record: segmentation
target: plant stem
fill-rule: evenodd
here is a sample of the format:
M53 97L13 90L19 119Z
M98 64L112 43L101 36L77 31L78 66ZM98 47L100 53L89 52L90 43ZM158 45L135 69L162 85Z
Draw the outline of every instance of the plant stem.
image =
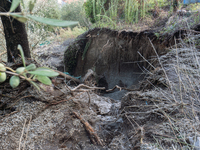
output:
M7 69L15 73L16 71L9 67L4 67Z

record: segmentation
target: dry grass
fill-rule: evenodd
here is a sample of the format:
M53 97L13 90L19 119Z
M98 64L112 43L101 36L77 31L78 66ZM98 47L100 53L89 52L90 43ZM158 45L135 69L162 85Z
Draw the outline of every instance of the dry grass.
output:
M181 149L193 148L199 145L194 145L189 139L189 137L195 138L200 136L200 129L198 125L200 123L199 120L200 95L200 63L199 65L200 57L200 53L199 49L197 49L192 41L189 41L189 43L180 43L166 55L165 55L160 58L160 62L163 64L163 68L165 71L167 76L169 88L171 92L170 95L165 95L166 98L170 98L173 100L171 104L176 106L177 107L167 113L165 111L165 116L166 116L170 126L171 130L176 138L172 141L180 146ZM178 112L176 115L172 115L177 108ZM191 38L189 34L188 36L189 40Z
M194 45L198 44L193 39L199 39L194 35L188 32L187 38L170 49L168 53L160 57L157 54L158 61L158 65L154 66L155 70L146 79L145 84L141 84L144 91L129 92L125 97L122 104L123 109L122 114L124 116L125 124L129 124L131 130L128 135L130 143L139 143L144 145L149 142L155 148L167 150L176 149L181 149L185 150L188 149L199 148L197 143L200 141L196 140L200 137L199 117L200 117L200 56L200 50Z
M165 73L166 81L168 88L167 90L160 89L160 92L162 92L164 97L168 100L167 105L161 101L164 105L160 105L156 104L158 107L162 108L161 114L166 118L166 122L163 126L159 125L160 128L162 128L161 130L167 131L169 136L164 138L160 136L159 138L160 142L159 147L165 149L166 147L162 143L164 140L166 145L166 141L170 142L171 146L173 146L179 149L191 149L196 148L200 145L195 144L196 138L200 136L199 120L200 96L200 51L196 48L195 43L192 39L192 34L191 36L189 32L188 37L188 43L183 42L178 44L165 55L160 57L159 60L161 66ZM194 139L193 141L190 139Z
M77 27L79 26L72 28L74 29L68 28L65 29L61 28L59 29L57 39L58 41L63 42L65 40L70 39L74 39L78 36L84 33L84 31L85 33L87 29L83 27Z

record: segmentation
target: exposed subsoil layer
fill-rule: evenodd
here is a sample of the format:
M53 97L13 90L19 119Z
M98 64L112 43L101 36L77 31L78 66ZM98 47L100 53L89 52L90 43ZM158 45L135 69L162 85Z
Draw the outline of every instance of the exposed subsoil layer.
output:
M87 73L88 69L91 69L97 74L96 79L96 85L106 87L106 89L110 89L117 85L121 87L130 88L134 88L133 85L137 85L139 81L140 81L145 77L147 70L156 69L151 67L157 63L156 53L159 55L164 54L168 51L165 49L174 44L173 37L178 36L181 31L176 33L172 36L158 39L153 30L148 30L140 32L122 31L118 31L112 30L105 28L95 28L81 35L69 46L65 52L64 56L64 60L65 66L66 71L75 76L83 76ZM123 96L125 91L121 91L115 94L109 93L104 94L104 96L108 96L114 99L119 100Z

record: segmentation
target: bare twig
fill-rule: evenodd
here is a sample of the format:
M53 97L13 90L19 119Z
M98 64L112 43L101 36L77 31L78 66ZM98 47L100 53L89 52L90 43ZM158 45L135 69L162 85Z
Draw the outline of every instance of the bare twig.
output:
M54 71L59 73L59 75L60 75L66 78L66 79L75 81L77 83L81 83L81 81L80 80L66 74L64 74L64 73L57 70L54 70Z
M12 75L18 76L23 79L28 80L28 79L23 76L13 72L9 71L6 71L4 72Z
M70 90L73 92L76 91L80 91L84 92L85 91L89 91L84 89L77 90L82 87L86 88L90 90L103 90L106 88L104 87L90 87L86 85L82 84L81 84L76 87Z
M156 69L148 60L141 55L139 51L138 50L138 54L149 64L152 68Z
M166 78L170 87L171 93L173 93L172 87L172 86L169 79L167 74L163 66L163 64L162 64L157 52L153 44L149 38L149 41L158 59L160 66L161 64L161 68L162 68ZM175 102L177 103L177 101L174 95L175 94L172 94L173 97Z
M0 52L0 56L8 52L6 51L5 51L1 53Z
M88 101L88 108L90 106L91 100L90 94L91 93L87 92L89 100Z
M32 119L32 115L31 115L28 125L27 130L26 137L24 141L23 150L25 149L25 143L27 139L28 135L28 131L30 126L30 123Z
M111 89L105 91L107 92L111 92L115 90L117 87L121 92L122 88L123 90L132 91L138 91L140 89L130 89L123 87L121 87L117 85Z
M25 120L22 131L19 143L19 148L17 149L21 150L21 146L20 148L22 139L23 136L26 123L26 118Z

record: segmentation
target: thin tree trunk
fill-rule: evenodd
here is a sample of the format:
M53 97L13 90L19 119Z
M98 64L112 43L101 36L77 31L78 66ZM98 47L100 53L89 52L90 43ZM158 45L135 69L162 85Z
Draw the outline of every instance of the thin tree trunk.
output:
M30 52L27 35L25 27L25 24L20 22L15 19L11 17L3 16L1 16L1 18L4 29L5 36L7 49L7 54L8 62L15 62L15 59L19 57L19 51L17 48L17 47L19 43L22 47L26 58L30 58L31 57ZM0 11L3 12L8 12L12 3L7 0L0 0ZM20 6L19 5L15 11L16 12L21 12Z
M178 9L178 6L179 0L173 0L173 10L174 14Z

